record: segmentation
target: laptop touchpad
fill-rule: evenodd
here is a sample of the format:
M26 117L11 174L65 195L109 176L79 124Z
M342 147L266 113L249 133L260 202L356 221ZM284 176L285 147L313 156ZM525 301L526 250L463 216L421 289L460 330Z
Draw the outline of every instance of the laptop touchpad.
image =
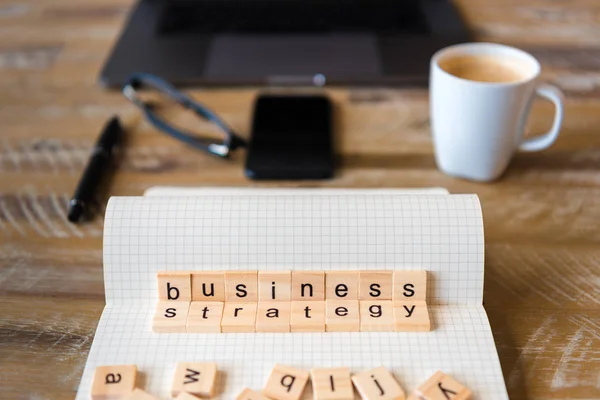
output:
M204 74L209 77L254 77L281 76L312 76L316 74L332 75L338 77L351 77L380 74L382 70L376 36L368 34L296 35L283 35L273 36L224 34L215 36L209 47L207 65Z

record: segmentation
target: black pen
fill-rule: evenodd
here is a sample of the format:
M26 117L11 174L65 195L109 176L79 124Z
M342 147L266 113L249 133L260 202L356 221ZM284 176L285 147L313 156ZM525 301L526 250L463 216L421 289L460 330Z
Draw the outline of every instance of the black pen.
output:
M82 217L87 216L96 205L97 195L103 180L111 171L116 152L115 151L122 139L124 132L117 116L115 116L105 126L91 154L90 158L78 185L72 198L69 203L68 218L70 222L78 222Z

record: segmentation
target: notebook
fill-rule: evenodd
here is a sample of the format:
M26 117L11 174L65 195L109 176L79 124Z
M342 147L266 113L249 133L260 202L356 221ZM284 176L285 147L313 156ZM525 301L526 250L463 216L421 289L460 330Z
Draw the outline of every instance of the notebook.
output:
M474 195L412 194L363 190L305 190L301 196L296 190L221 190L197 190L188 196L174 195L111 198L106 211L104 241L104 268L106 305L98 326L77 394L77 399L88 399L92 375L97 365L136 364L142 376L142 388L161 399L168 399L176 363L186 361L214 361L218 366L217 399L234 399L245 386L260 391L275 363L301 368L343 366L357 372L380 366L388 368L408 394L438 370L444 371L472 390L474 399L503 400L508 398L490 326L482 303L484 264L483 222L478 198ZM429 278L427 298L433 327L432 332L380 332L155 334L151 327L157 296L156 272L160 270L202 270L262 269L275 270L427 270ZM312 399L310 383L303 398Z

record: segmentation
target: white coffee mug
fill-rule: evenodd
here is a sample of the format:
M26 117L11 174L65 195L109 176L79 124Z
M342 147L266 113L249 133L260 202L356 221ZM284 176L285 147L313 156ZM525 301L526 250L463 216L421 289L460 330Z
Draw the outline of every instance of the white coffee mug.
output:
M499 177L504 171L516 150L531 151L539 151L550 147L558 137L563 117L563 108L564 98L562 92L554 86L537 82L541 69L539 62L531 55L521 50L504 45L489 43L468 43L448 47L439 51L432 57L430 67L430 115L435 151L436 162L440 170L449 175L479 181L490 181ZM463 79L449 73L440 67L440 62L462 56L480 56L516 61L523 78L513 82L485 82ZM523 139L524 130L535 94L554 102L556 109L553 125L549 132L541 136Z

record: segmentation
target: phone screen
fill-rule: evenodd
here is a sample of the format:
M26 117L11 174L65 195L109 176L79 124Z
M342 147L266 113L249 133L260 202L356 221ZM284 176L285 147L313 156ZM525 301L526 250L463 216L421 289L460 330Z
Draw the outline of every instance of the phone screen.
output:
M253 124L246 165L246 175L253 179L323 179L333 176L334 162L333 156L331 103L326 96L283 96L263 95L258 98L255 104Z

